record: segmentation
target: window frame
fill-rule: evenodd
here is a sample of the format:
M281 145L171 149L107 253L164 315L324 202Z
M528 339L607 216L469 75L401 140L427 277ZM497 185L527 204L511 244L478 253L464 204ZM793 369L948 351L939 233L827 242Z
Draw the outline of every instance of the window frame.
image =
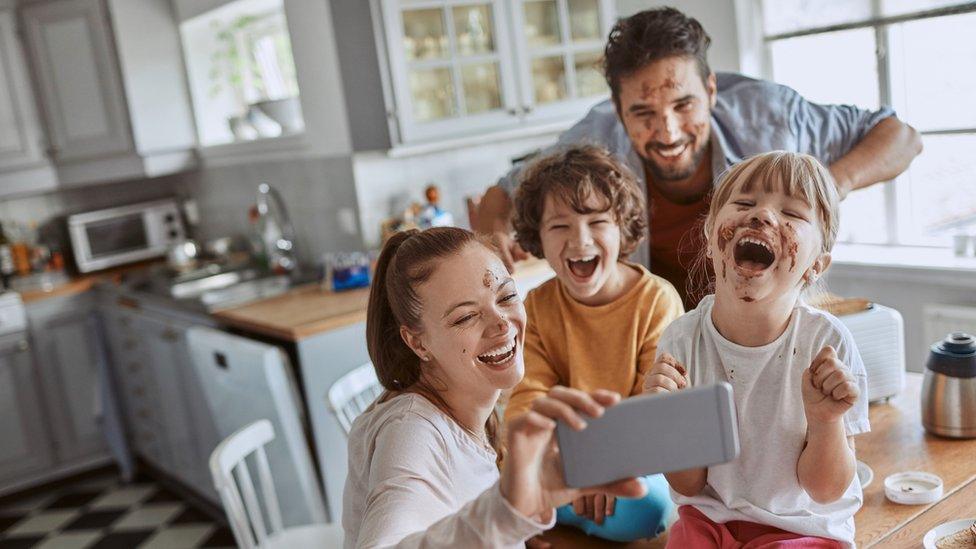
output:
M738 35L743 37L740 54L740 62L745 72L752 72L765 79L773 80L771 44L778 41L848 30L870 28L874 29L876 46L875 53L878 71L879 105L883 107L899 108L893 101L891 74L890 40L894 26L903 23L938 17L976 13L976 3L968 2L937 8L914 11L890 16L881 15L881 0L873 0L871 4L874 17L867 19L816 27L803 28L791 31L766 35L764 28L763 0L735 0ZM902 175L884 184L884 205L886 217L886 246L917 246L947 248L952 245L948 240L938 245L910 233L913 223L899 223L899 219L911 218L909 182ZM931 135L976 134L976 127L966 128L927 129L918 131L923 137ZM857 241L849 244L863 244Z

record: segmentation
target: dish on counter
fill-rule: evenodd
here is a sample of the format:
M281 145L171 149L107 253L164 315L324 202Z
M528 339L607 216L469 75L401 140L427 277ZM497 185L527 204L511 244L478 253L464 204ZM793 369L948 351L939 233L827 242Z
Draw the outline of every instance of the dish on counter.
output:
M870 466L859 460L856 463L856 471L857 477L861 486L862 490L871 484L874 477L874 473Z
M976 517L946 522L928 531L923 539L923 546L927 549L957 549L976 548Z

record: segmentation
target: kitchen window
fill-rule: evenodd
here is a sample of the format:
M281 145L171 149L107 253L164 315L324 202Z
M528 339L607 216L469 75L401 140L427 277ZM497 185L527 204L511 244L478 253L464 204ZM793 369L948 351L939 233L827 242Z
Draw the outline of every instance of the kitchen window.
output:
M606 35L613 22L612 0L380 0L393 106L391 112L402 144L423 143L578 118L592 105L608 96L608 90L599 67Z
M282 0L237 0L182 22L180 29L200 144L204 147L264 139L271 139L301 134L304 130L296 73Z
M914 126L922 135L924 151L896 181L853 192L842 204L840 242L904 245L950 246L953 233L976 234L976 117L970 101L976 86L976 43L971 35L976 27L976 3L940 0L741 0L738 8L761 22L758 68L765 77L790 86L810 100L822 103L852 104L871 109L884 105L893 107L900 119Z

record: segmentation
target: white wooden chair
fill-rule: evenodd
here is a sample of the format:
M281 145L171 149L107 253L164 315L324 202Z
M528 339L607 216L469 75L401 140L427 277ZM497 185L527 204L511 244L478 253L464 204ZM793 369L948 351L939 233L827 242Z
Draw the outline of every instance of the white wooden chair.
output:
M341 548L343 539L342 526L330 524L313 524L283 529L280 509L264 445L276 438L271 421L263 419L244 427L228 437L217 446L210 457L210 467L216 489L220 496L238 546L243 549L299 548L304 547L327 548ZM264 506L259 505L258 498L246 460L253 453ZM265 515L270 522L271 529L266 528Z
M328 398L330 407L347 436L351 429L352 423L383 391L372 364L368 362L356 368L343 376L332 385L328 392Z

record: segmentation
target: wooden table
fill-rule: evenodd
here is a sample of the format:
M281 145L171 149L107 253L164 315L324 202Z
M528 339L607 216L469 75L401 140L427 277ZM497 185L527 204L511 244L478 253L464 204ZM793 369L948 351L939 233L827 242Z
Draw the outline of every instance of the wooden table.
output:
M976 440L945 439L927 434L921 424L920 397L923 375L910 373L906 378L905 389L888 403L872 405L869 410L872 432L856 437L858 459L868 464L874 470L874 479L864 492L864 505L855 517L857 547L902 548L921 548L921 541L928 530L944 522L976 516ZM884 494L884 480L888 475L907 470L925 471L941 476L944 484L944 499L934 504L910 506L896 504L887 500ZM557 527L543 536L555 547L621 547L646 549L663 547L666 543L665 535L653 540L644 540L628 544L618 544L590 537L573 528Z
M901 394L888 403L871 406L870 413L872 432L856 438L858 459L868 464L874 471L874 480L865 490L863 507L855 517L856 527L856 540L859 547L919 547L926 531L942 522L976 516L976 482L976 439L964 440L942 438L927 434L922 426L920 396L923 375L909 373L906 378L906 385ZM912 506L895 504L887 500L884 494L884 480L888 475L909 470L926 471L940 476L944 484L944 495L942 503Z

